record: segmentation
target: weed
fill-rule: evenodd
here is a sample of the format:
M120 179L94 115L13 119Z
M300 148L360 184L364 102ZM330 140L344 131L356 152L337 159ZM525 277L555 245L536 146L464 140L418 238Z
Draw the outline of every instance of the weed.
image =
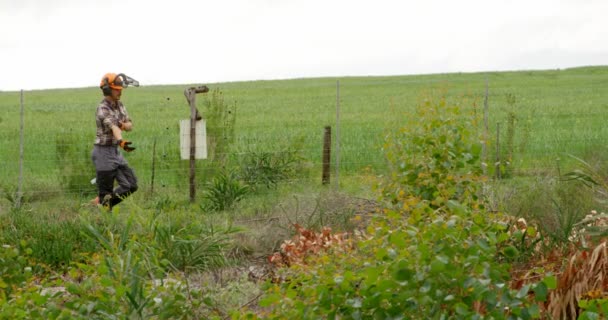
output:
M244 157L240 161L240 166L241 170L239 174L244 181L255 189L262 187L273 188L279 183L295 177L302 167L303 158L302 155L302 138L299 138L286 145L278 145L278 151L263 151L251 150L245 153Z
M222 170L219 174L212 178L210 182L204 187L203 196L207 203L206 208L215 211L221 211L232 208L237 203L249 192L249 188L238 180L237 174L233 171Z
M237 112L236 102L231 105L225 102L224 96L222 91L218 89L213 89L210 94L210 98L206 96L204 103L205 109L204 116L207 122L207 126L206 130L209 154L212 163L217 167L222 167L226 165L226 161L229 149L235 138L235 125Z
M96 193L96 189L90 182L91 178L95 176L95 171L90 159L90 150L82 149L77 148L81 145L75 135L63 132L57 136L55 144L56 146L56 155L57 165L59 169L59 180L64 191L70 193L81 196L91 196Z
M77 255L86 252L94 252L97 248L96 244L82 234L86 227L78 220L58 216L54 214L42 217L34 218L31 212L27 212L23 210L12 210L8 215L2 216L2 229L1 227L2 240L10 244L17 244L22 240L27 240L31 253L31 257L44 264L54 268L67 268Z
M179 227L176 225L164 225L156 224L153 229L154 242L160 252L161 258L167 260L172 269L183 271L190 271L194 270L203 271L223 267L228 263L225 254L229 249L230 243L230 235L239 232L239 229L230 227L218 230L211 226L202 230L195 226Z

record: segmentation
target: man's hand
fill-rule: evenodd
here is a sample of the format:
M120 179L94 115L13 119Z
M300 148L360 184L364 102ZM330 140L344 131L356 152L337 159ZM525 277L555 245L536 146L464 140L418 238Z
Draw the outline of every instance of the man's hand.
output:
M128 140L121 140L123 139L119 140L118 141L119 146L127 152L131 152L131 151L135 150L135 147L131 147L132 142L126 141Z

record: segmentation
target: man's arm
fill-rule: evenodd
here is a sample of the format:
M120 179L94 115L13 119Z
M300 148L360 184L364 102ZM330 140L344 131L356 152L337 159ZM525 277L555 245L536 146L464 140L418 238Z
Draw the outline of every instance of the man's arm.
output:
M120 129L126 131L131 131L133 126L131 121L129 120L128 120L124 122L120 122Z
M122 140L122 132L121 128L115 125L112 125L111 128L114 138L118 141L118 140Z

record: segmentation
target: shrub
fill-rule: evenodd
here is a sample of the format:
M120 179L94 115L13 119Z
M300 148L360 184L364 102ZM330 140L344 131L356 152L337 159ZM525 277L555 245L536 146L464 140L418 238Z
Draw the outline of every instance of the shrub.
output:
M0 301L5 300L18 288L23 286L28 281L32 275L32 263L30 262L32 250L27 247L26 242L22 240L16 246L6 245L0 246Z
M402 206L398 210L410 212L408 202L417 200L430 202L431 207L438 208L446 205L449 200L455 199L466 205L480 205L482 201L478 201L478 190L479 182L483 181L479 159L481 148L475 135L477 120L473 114L463 114L463 107L454 104L450 105L444 98L434 101L429 97L416 110L415 114L408 117L406 125L396 133L388 135L384 147L389 164L389 178L381 188L384 198L394 205Z
M479 149L470 117L461 113L462 109L456 105L448 105L445 99L434 101L429 99L421 105L410 123L388 139L385 148L392 169L381 189L384 198L391 206L367 228L368 239L360 241L356 250L343 254L322 255L309 263L292 267L285 283L270 286L260 304L270 310L260 314L272 319L293 318L316 318L379 319L408 317L414 319L480 319L484 317L498 319L520 318L528 319L541 317L539 307L527 301L529 290L537 290L539 299L546 298L546 285L526 285L516 292L508 288L509 265L497 261L497 246L506 239L504 226L483 210L484 205L477 195L482 179L479 175L480 167L478 159Z

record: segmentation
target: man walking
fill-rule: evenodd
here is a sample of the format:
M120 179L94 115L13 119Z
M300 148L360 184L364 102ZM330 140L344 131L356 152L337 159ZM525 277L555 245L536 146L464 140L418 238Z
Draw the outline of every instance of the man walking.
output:
M118 149L119 147L128 153L134 150L130 142L124 139L122 135L123 131L131 131L133 126L126 109L120 100L123 89L130 84L139 85L137 81L123 74L108 73L103 76L100 85L104 98L97 107L96 116L96 137L92 154L92 159L96 169L96 181L98 188L98 200L106 210L111 211L113 207L138 189L136 176ZM114 189L114 181L119 185Z

